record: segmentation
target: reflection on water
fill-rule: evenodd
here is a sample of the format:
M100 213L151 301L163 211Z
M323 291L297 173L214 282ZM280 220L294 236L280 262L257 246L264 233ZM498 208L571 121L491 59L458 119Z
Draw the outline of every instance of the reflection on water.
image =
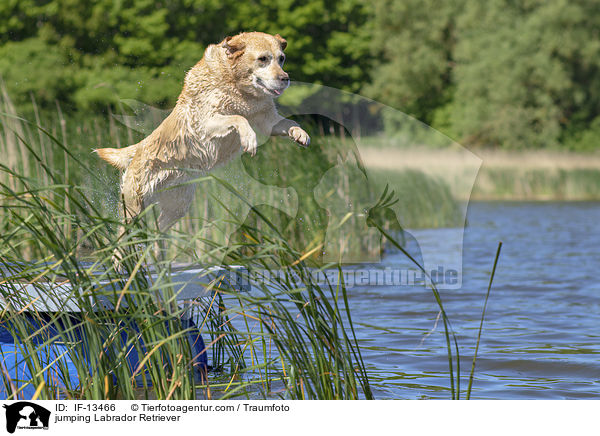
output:
M469 207L463 259L463 285L461 289L441 291L443 299L461 348L461 388L466 389L485 294L498 241L504 244L489 302L480 346L472 397L478 399L563 399L600 397L600 285L596 277L600 260L600 203L473 203ZM442 324L434 329L437 311L431 291L421 287L357 286L351 290L351 305L363 348L363 356L369 368L376 398L450 398L448 365ZM401 253L388 253L377 268L410 266Z

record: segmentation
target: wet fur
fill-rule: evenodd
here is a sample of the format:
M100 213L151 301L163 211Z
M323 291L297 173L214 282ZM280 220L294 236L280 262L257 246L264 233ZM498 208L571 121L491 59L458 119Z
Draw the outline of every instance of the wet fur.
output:
M295 123L280 116L275 109L274 98L278 95L272 89L283 91L289 82L288 77L278 62L272 62L266 67L257 59L266 53L278 60L287 44L283 38L253 31L226 38L219 44L208 46L202 59L186 74L183 89L172 112L150 135L137 144L119 149L107 148L95 150L100 157L123 171L121 189L128 217L134 217L150 204L157 204L159 209L158 222L160 231L165 231L187 213L194 195L194 184L183 184L196 176L185 169L207 171L228 161L241 149L254 155L257 147L256 133L265 136L287 136L305 147L310 143L309 135Z

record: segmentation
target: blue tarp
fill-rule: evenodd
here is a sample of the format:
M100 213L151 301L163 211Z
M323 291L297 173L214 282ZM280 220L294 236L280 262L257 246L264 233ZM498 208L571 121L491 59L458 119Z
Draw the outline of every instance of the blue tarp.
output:
M6 399L13 391L32 379L31 372L24 356L29 354L32 349L37 349L36 353L42 368L47 368L43 379L48 380L49 376L53 385L63 389L67 384L73 389L79 385L79 378L77 370L72 360L76 355L72 351L74 345L63 342L53 326L43 322L50 319L50 315L38 314L34 317L26 313L20 315L30 328L32 332L44 328L44 335L36 335L27 342L28 348L21 342L16 341L10 332L11 328L6 322L0 323L0 370L4 373L0 377L0 399ZM188 339L194 359L195 377L200 378L207 368L207 356L203 339L192 320L181 320L183 329L189 329ZM140 360L137 350L132 346L127 351L127 361L130 368L137 368ZM18 398L31 399L37 387L30 383L21 392ZM135 334L138 330L136 325L129 325L127 329L121 329L122 344L127 343L127 332ZM85 341L85 336L79 327L74 331L73 338L77 341ZM138 385L142 385L143 380L137 378ZM9 378L12 382L12 386L8 382ZM147 378L147 383L151 384Z

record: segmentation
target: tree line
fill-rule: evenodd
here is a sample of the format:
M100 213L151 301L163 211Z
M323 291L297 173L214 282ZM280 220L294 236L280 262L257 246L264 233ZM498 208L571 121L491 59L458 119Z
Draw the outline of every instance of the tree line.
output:
M600 139L600 5L597 0L375 0L371 2L356 0L255 0L243 2L230 0L5 0L0 3L0 75L10 97L25 111L31 109L32 97L43 108L53 108L58 100L65 109L97 114L125 97L164 107L173 107L186 70L199 60L206 46L232 34L252 30L282 34L288 41L286 68L294 80L321 84L370 97L420 119L466 145L517 148L564 147L583 150L597 149Z

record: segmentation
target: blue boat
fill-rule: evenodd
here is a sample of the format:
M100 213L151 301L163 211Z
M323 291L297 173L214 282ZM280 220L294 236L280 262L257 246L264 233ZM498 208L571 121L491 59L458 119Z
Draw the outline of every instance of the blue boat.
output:
M52 385L61 391L78 387L80 383L77 366L80 372L82 365L76 365L73 361L83 351L87 366L96 356L88 356L85 333L82 324L87 310L79 306L83 296L73 297L74 290L67 284L52 285L52 290L47 292L37 284L10 284L0 284L4 289L0 296L0 306L11 309L11 316L5 316L0 322L0 368L3 382L0 386L0 399L30 399L34 396L37 388L32 382L31 358L26 357L35 353L44 372L44 379L52 381ZM173 287L179 307L212 295L211 283L218 282L239 290L248 290L241 280L241 275L221 268L197 269L176 270L172 278ZM177 319L186 333L192 355L195 381L202 381L206 376L208 362L205 343L199 330L190 317ZM126 351L126 360L133 373L143 359L146 346L140 338L136 342L142 353L133 345L129 345ZM129 336L139 334L139 328L133 321L119 327L120 340L111 339L110 343L124 345L130 343ZM114 299L101 295L94 295L94 303L103 310L114 308ZM152 384L148 376L144 379L139 374L134 381L140 386ZM24 331L32 333L26 340L17 336ZM79 342L79 354L72 351ZM11 395L18 391L17 398ZM65 330L70 331L67 339ZM127 307L125 302L120 307Z

